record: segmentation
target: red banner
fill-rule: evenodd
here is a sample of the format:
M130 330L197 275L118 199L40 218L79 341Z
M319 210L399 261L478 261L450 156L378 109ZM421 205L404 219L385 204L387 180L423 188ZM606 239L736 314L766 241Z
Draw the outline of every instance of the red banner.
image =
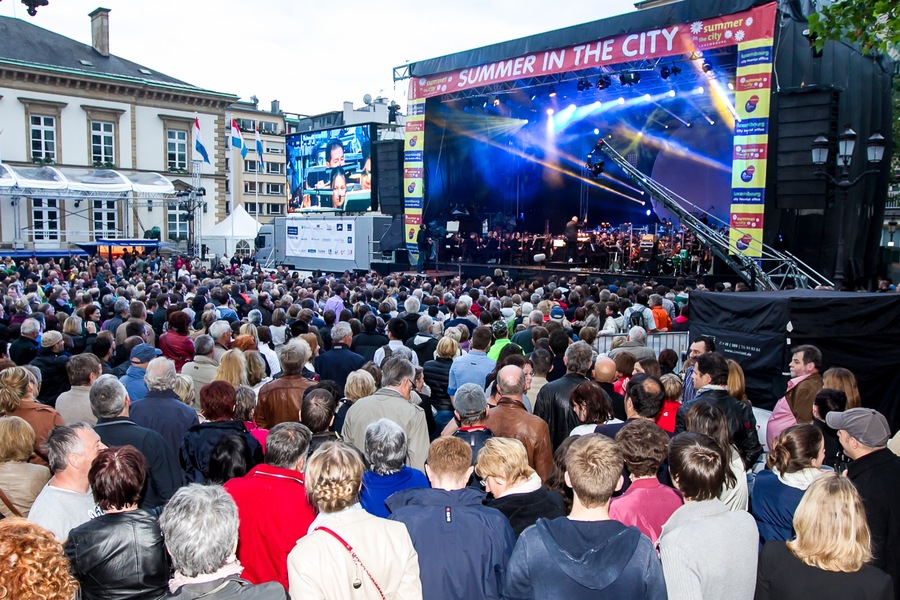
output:
M634 33L624 34L587 43L535 53L506 60L416 79L411 82L409 99L425 98L467 89L526 78L557 74L576 70L647 59L653 59L718 48L758 39L773 38L777 3L772 3L739 13Z

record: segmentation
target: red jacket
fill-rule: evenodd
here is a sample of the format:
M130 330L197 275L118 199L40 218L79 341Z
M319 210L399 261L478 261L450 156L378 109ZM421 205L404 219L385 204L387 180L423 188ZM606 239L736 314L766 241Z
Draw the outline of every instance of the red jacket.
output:
M158 346L164 356L174 361L177 373L181 373L183 365L193 360L195 351L193 342L190 337L181 335L173 331L169 331L160 337Z
M237 556L244 568L242 577L255 585L276 580L288 590L287 557L299 539L305 536L315 516L315 512L308 502L302 473L265 464L255 466L245 477L232 479L225 483L224 488L234 499L239 511L239 541Z

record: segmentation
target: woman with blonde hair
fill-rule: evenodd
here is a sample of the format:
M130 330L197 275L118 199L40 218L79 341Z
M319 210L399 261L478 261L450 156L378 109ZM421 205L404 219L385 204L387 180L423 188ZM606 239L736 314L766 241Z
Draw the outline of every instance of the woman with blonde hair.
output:
M759 472L755 480L753 492L752 512L757 521L761 541L774 540L786 541L791 539L794 514L805 491L823 473L821 469L825 456L825 449L823 435L816 426L810 423L792 426L783 431L775 440L767 456L767 469Z
M459 350L458 342L450 337L442 337L438 343L435 353L435 358L424 363L423 367L424 381L431 391L431 404L435 411L443 412L443 418L437 418L438 425L442 427L453 418L453 406L448 391L450 370L454 359L458 354Z
M314 452L306 468L306 490L311 502L317 506L319 514L310 526L309 534L299 540L287 559L290 594L294 598L342 599L363 598L401 599L422 597L418 558L405 525L372 515L361 509L359 501L364 465L358 450L340 442L327 442Z
M19 599L49 599L70 600L76 597L79 587L77 580L71 575L69 561L64 554L62 544L47 530L22 518L0 519L0 598Z
M374 394L377 388L375 377L368 371L363 369L359 369L349 374L344 389L344 399L342 399L335 413L333 428L334 431L341 432L343 427L344 420L349 409L356 400Z
M755 599L761 600L808 597L820 600L890 600L894 598L891 579L886 573L868 564L872 557L870 532L861 498L853 483L835 473L826 473L810 485L796 509L793 520L794 538L789 542L769 541L764 547L759 560Z
M845 410L849 410L853 408L857 408L861 406L861 401L857 383L855 376L850 370L840 367L833 367L823 372L823 387L842 391L846 395L847 401Z
M742 367L738 363L732 359L727 359L728 369L727 389L730 395L748 406L752 406L746 394L746 386L745 379Z
M208 335L210 326L219 319L218 318L215 310L207 310L202 313L200 320L201 328L191 333L190 337L194 340L201 335Z
M31 426L21 418L13 416L11 417L0 417L0 490L6 495L6 500L0 503L0 513L5 517L28 517L33 502L50 478L50 471L46 466L27 463L34 452L35 434ZM7 500L11 506L6 505Z
M96 330L95 325L91 322L92 331L86 332L83 320L79 317L74 315L65 319L62 329L66 349L74 355L83 353L86 349L89 338L96 336Z
M213 381L224 381L229 383L234 387L248 384L246 360L243 351L239 349L230 349L225 352L219 362L219 366L216 371Z
M48 465L47 457L43 450L43 446L53 428L64 424L63 419L55 409L36 401L39 385L35 375L28 369L21 367L11 367L0 372L0 415L11 416L18 416L27 422L34 429L35 439L33 448L34 454L28 462L44 465Z
M542 486L542 481L535 471L529 466L525 446L517 439L495 437L486 441L484 446L478 453L475 468L476 475L483 481L485 489L493 498L485 501L485 505L498 509L508 518L517 537L528 527L541 518L551 519L566 516L566 506L563 497L557 492Z
M266 363L264 357L256 350L250 350L243 353L246 361L247 375L247 384L257 393L262 386L270 380L266 373Z

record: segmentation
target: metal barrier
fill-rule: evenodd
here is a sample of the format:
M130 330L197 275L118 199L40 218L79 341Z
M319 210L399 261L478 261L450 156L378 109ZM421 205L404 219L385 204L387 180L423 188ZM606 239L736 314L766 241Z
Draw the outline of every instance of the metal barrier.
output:
M664 349L671 349L675 351L678 356L678 364L676 368L676 372L680 372L682 368L682 356L689 348L689 336L688 332L668 332L664 333L648 334L647 347L651 348L657 356ZM607 335L599 335L595 342L594 346L600 354L607 353L612 349L613 342L616 337L626 337L623 335Z

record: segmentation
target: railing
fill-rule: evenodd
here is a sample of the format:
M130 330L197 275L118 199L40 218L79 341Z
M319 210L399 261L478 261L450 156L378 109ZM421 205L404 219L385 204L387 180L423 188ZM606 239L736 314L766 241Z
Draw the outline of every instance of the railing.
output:
M648 334L646 346L652 349L657 356L663 349L671 349L675 351L678 356L678 364L675 371L680 371L682 366L682 355L689 349L689 336L688 332L667 332L667 333ZM618 337L624 338L624 335L607 335L598 336L593 346L601 353L607 353L612 349L613 341Z

